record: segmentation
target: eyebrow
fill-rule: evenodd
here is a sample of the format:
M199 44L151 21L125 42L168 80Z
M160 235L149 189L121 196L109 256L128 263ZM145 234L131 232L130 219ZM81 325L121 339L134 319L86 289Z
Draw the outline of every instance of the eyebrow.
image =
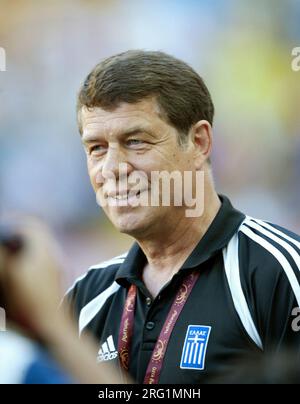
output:
M134 135L142 132L146 133L151 136L154 137L154 135L152 131L144 127L137 126L133 126L135 127L130 128L119 133L118 136L122 137L126 137ZM93 135L89 136L87 135L86 137L82 136L82 143L86 144L96 142L100 140L99 137L100 136Z

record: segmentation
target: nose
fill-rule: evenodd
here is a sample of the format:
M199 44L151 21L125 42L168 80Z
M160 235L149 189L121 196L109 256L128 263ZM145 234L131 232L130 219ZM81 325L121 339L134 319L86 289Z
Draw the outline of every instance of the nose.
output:
M109 146L103 161L102 170L102 175L104 179L108 179L112 177L112 176L116 177L118 176L119 166L120 162L122 161L122 157L119 148L116 146Z
M124 177L128 176L132 170L132 166L128 163L127 158L124 152L117 146L113 147L108 147L106 154L104 157L102 167L101 167L97 176L97 182L104 182L109 179L114 178L112 179L120 180Z

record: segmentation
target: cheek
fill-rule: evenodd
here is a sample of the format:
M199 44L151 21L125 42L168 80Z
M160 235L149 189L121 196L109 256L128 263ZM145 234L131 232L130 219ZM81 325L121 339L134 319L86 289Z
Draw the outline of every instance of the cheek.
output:
M95 192L97 191L97 185L95 179L95 177L92 177L90 174L90 180L92 187Z
M92 186L95 191L99 188L99 184L97 182L99 174L99 170L93 163L88 160L87 165L88 173L90 180Z

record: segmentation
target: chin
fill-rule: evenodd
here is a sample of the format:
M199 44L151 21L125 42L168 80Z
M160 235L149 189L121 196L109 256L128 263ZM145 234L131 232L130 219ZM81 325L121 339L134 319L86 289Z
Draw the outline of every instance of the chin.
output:
M113 223L116 228L120 233L127 234L133 236L142 232L145 227L142 223L135 223L120 221L117 223Z
M115 228L121 233L127 234L133 236L133 237L136 235L143 234L147 228L149 228L150 222L149 224L145 217L140 214L138 215L132 214L124 214L117 217L111 218L110 219Z

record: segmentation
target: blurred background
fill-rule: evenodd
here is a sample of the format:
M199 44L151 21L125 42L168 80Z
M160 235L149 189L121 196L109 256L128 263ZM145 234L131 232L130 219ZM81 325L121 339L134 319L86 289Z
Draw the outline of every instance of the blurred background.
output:
M300 189L299 185L300 163L300 73L292 70L292 49L300 44L300 0L154 0L150 1L142 0L0 0L0 46L6 50L6 72L0 72L0 214L13 211L35 214L47 221L55 231L66 256L65 285L68 285L91 265L126 251L132 243L132 239L114 230L98 207L88 179L84 154L77 129L75 112L76 94L80 84L91 69L102 59L116 53L135 48L165 51L188 62L204 79L211 92L216 111L214 130L213 168L218 191L229 196L236 207L252 215L278 223L300 233Z

